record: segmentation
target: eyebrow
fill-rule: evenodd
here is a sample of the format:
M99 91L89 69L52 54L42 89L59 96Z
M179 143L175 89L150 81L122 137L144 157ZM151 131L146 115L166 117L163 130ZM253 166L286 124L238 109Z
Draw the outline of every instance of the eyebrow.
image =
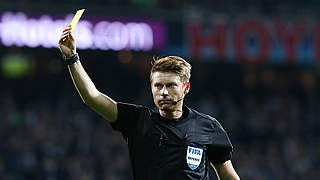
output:
M157 82L153 84L156 85L163 85L161 84L170 85L177 85L177 83L175 82L169 82L163 83Z

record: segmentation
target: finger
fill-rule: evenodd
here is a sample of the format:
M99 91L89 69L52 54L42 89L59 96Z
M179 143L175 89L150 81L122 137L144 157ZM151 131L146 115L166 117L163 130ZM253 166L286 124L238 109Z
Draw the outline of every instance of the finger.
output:
M62 32L64 32L71 31L71 27L70 26L66 26L66 28L64 28Z
M67 36L68 35L64 33L60 35L60 38L65 37L63 36Z
M63 44L65 40L65 38L63 38L59 40L58 44Z
M59 40L59 44L65 44L65 42L70 38L67 37L65 37Z
M66 35L61 36L60 39L62 39L68 37L67 33Z
M68 34L68 37L72 40L74 40L74 38L71 32L71 30Z
M70 28L66 28L61 32L66 33L64 32L69 32L70 30Z
M70 39L67 35L66 36L62 36L59 41L60 44L65 42L69 39Z
M63 33L62 32L61 36L68 35L70 33L67 31Z
M65 31L67 32L63 32L61 35L61 37L67 35L69 36L70 35L70 31Z
M67 25L67 28L65 28L69 31L71 31L71 25Z
M64 37L69 36L69 34L68 33L64 33L60 35L60 39Z

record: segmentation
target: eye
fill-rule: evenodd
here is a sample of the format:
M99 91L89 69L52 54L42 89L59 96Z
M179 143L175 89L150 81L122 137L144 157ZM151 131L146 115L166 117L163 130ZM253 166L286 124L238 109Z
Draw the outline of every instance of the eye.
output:
M159 89L163 88L162 87L162 85L158 83L154 84L155 87Z
M176 84L172 83L168 83L167 86L168 87L173 88L171 87L176 87Z

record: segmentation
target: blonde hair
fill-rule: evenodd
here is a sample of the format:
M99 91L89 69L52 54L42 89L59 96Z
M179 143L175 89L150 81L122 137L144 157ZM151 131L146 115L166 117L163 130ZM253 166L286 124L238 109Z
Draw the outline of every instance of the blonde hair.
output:
M169 72L176 73L180 78L182 82L186 83L190 79L191 75L191 66L187 61L182 58L178 56L167 56L167 57L156 59L153 60L152 65L150 76L150 81L152 81L152 74L155 72Z

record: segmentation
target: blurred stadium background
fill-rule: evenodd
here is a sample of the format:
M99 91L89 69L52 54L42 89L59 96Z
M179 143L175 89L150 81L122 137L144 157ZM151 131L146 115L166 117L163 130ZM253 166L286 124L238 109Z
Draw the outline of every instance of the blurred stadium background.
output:
M178 55L187 59L192 65L191 90L185 102L188 106L215 116L228 132L235 149L233 163L241 178L251 180L315 180L320 178L320 106L319 95L320 27L319 14L320 2L313 0L298 1L252 0L181 1L177 0L77 0L64 1L2 0L0 6L0 115L0 179L7 180L124 180L131 179L130 163L126 146L119 133L112 131L109 124L84 104L74 88L66 67L61 61L61 55L56 45L62 28L69 23L73 13L79 8L86 8L86 12L74 32L78 43L79 52L83 65L99 89L116 100L153 106L149 82L150 61L156 56Z

